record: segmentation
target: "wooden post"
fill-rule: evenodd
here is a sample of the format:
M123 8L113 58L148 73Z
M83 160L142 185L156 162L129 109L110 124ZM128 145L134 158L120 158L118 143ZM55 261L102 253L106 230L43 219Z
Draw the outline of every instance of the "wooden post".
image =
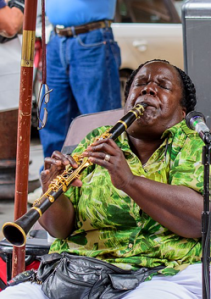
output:
M21 61L20 91L19 103L18 122L17 143L16 166L15 198L14 215L14 220L16 220L24 214L26 213L27 209L28 184L29 164L30 143L31 127L31 118L32 96L33 70L34 53L37 7L37 0L25 0L25 4L23 28L22 54ZM14 246L13 252L12 277L13 277L25 270L25 247L19 248Z

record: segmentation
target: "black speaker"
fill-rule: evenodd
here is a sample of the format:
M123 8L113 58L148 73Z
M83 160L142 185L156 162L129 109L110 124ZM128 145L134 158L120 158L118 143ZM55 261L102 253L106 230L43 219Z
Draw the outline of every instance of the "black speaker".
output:
M184 49L184 68L186 72L190 77L195 85L196 88L197 102L196 110L202 112L205 116L207 124L211 129L211 59L211 0L191 0L185 2L182 8L183 37Z

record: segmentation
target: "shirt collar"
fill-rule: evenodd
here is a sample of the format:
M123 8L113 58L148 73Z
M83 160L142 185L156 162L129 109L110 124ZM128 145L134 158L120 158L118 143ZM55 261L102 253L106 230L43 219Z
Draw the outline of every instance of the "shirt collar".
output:
M169 128L166 130L164 132L161 137L161 139L163 139L171 136L175 136L178 131L179 130L183 131L186 135L193 134L195 134L195 132L187 127L185 120L183 118L183 120L170 128Z
M163 140L162 144L158 147L161 148L165 146L167 147L172 141L172 137L173 139L175 135L181 133L185 133L185 135L194 134L196 134L196 132L188 128L184 119L182 121L164 131L161 137ZM128 138L126 132L125 132L119 136L120 140L119 138L120 143L118 146L125 152L132 153L128 143Z

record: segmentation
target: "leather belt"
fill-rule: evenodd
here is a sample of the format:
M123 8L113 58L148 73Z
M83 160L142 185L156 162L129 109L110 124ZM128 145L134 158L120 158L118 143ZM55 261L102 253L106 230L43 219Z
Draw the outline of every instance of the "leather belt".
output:
M71 37L75 36L79 34L86 33L93 30L103 28L110 27L112 22L111 20L102 20L104 21L99 21L85 24L83 25L70 27L66 27L58 25L54 27L54 32L60 36Z

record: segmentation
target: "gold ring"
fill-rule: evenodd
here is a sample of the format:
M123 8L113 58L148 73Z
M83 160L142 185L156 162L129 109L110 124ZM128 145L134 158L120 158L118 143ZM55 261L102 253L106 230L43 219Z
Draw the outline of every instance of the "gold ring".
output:
M108 162L109 162L111 156L108 154L106 154L104 160Z

